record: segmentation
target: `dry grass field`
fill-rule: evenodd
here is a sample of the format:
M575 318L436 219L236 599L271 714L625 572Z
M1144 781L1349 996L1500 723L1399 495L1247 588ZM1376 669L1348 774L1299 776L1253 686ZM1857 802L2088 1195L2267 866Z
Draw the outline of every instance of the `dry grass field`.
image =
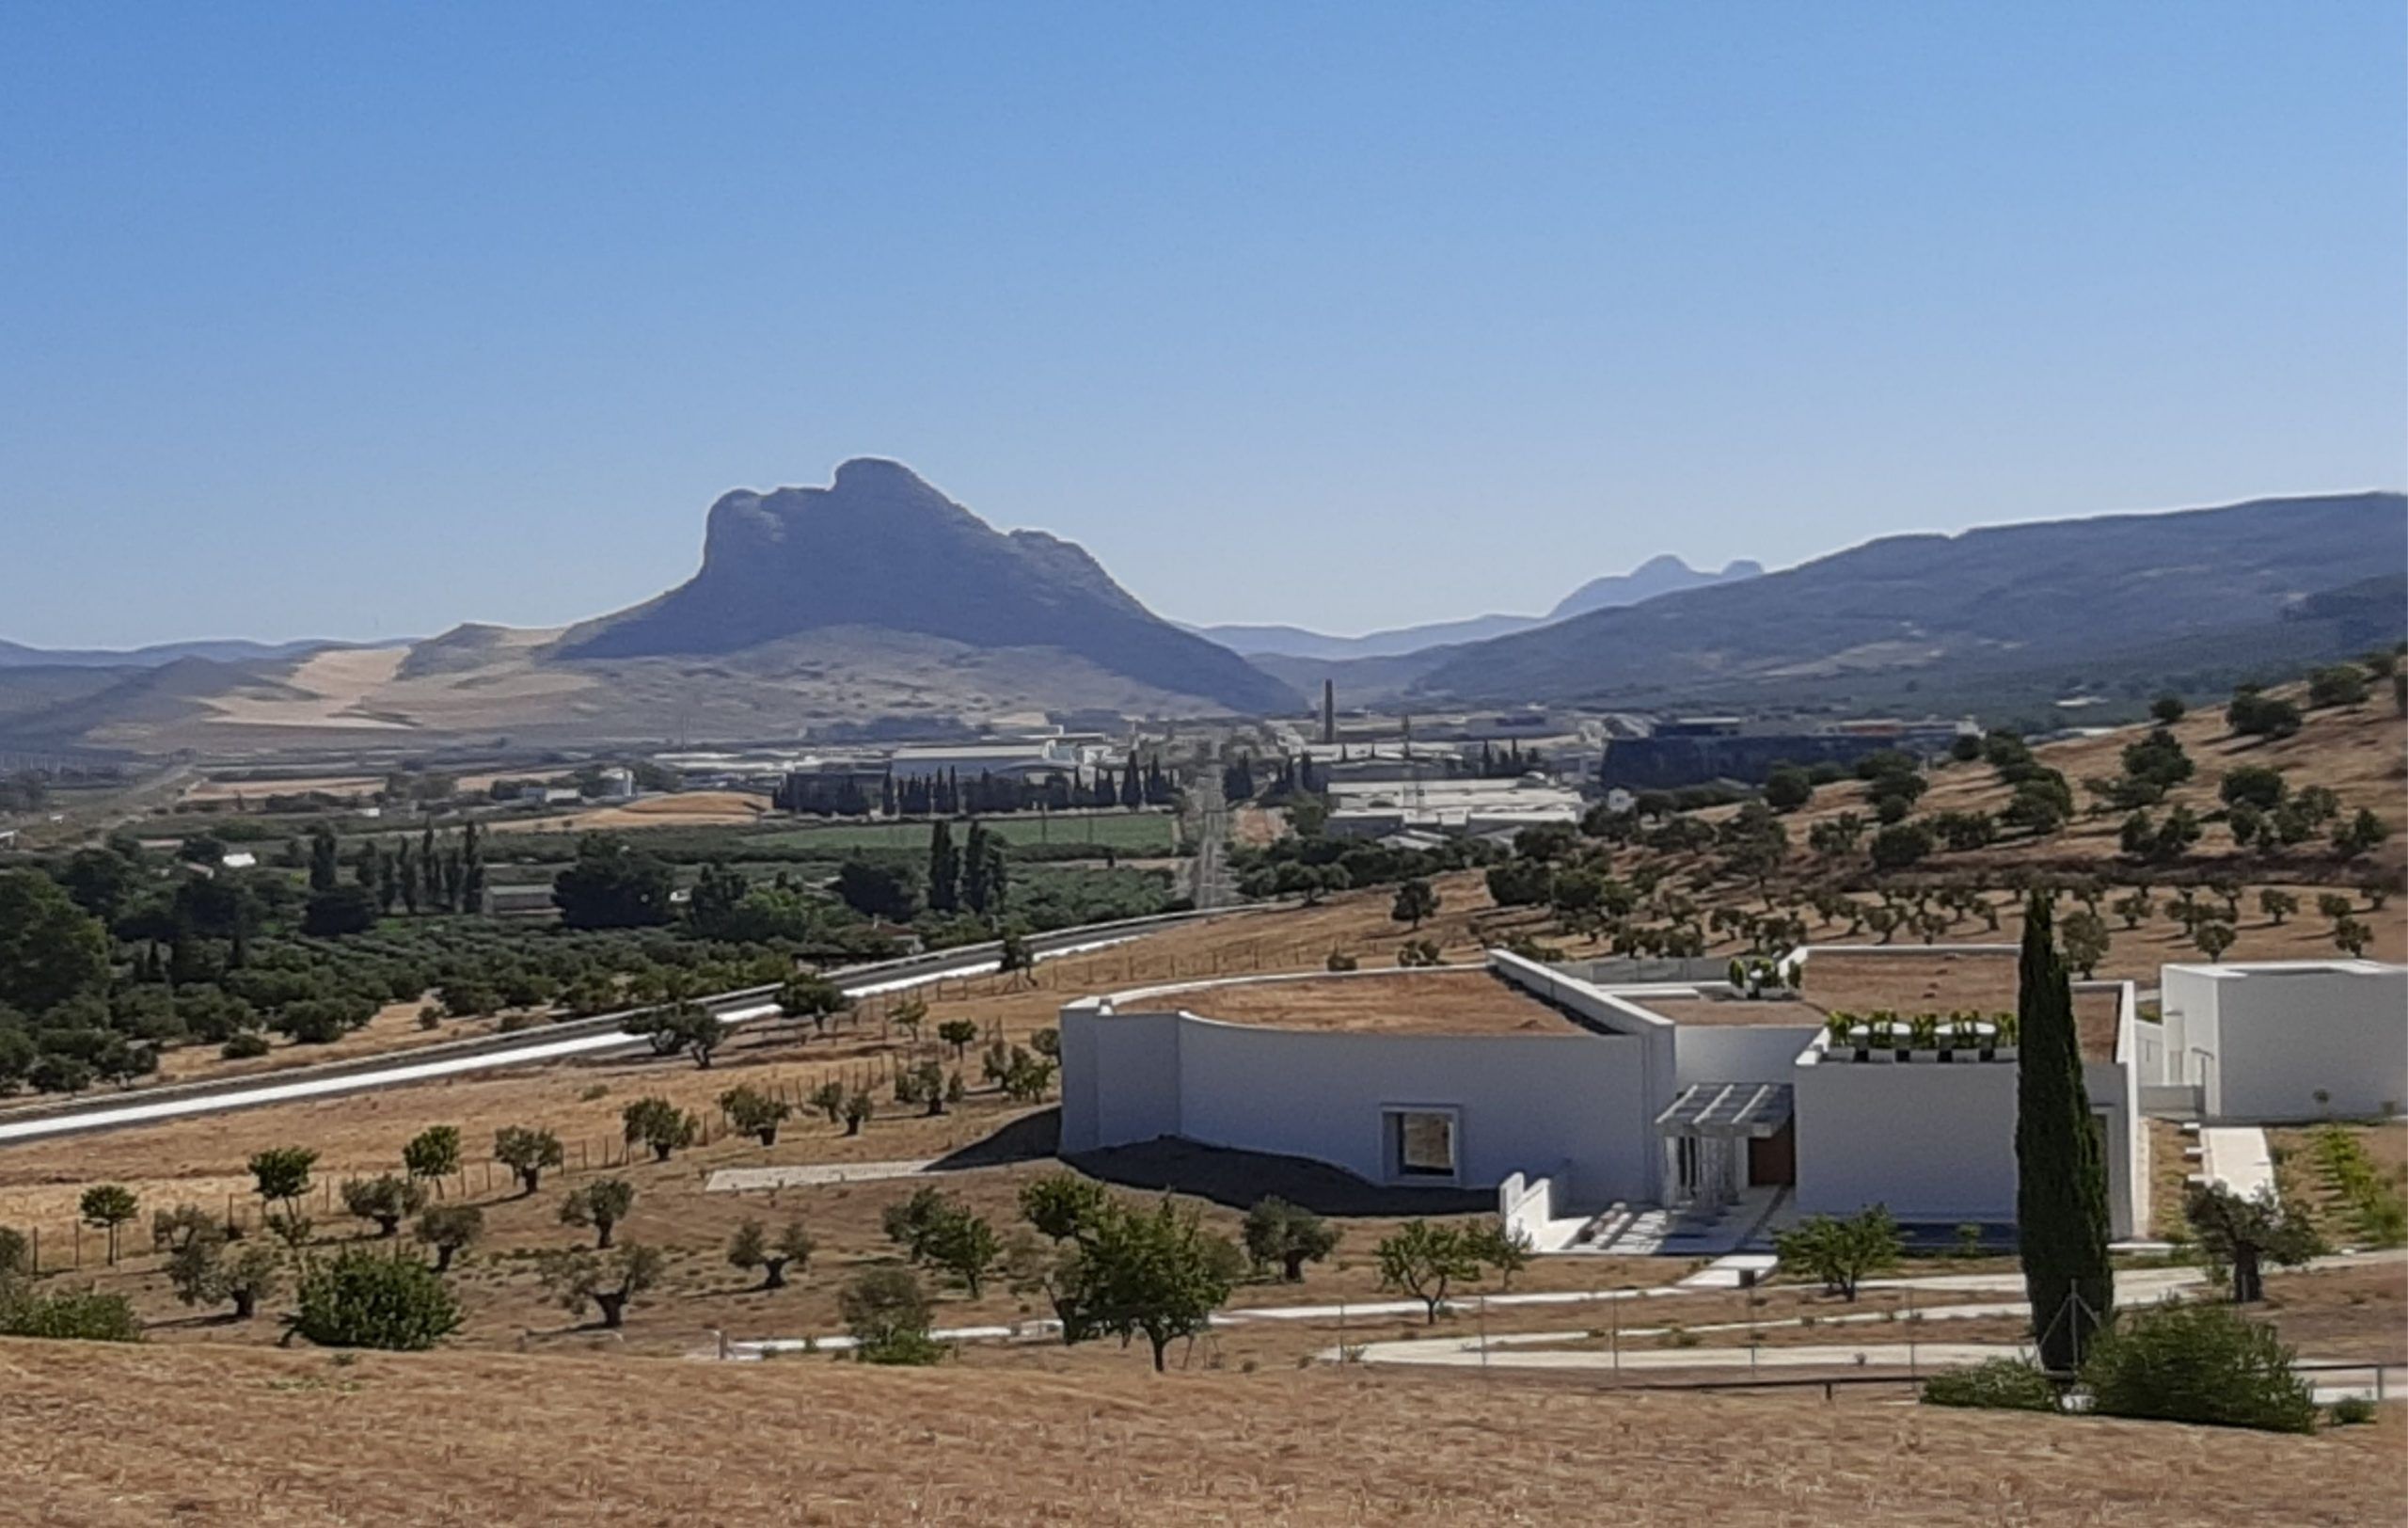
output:
M1450 969L1433 971L1399 971L1309 977L1169 995L1169 1000L1206 1018L1297 1029L1440 1034L1571 1033L1578 1030L1562 1013L1484 969Z
M2408 1482L2408 1435L2395 1408L2380 1424L2302 1438L1882 1404L1679 1394L1342 1369L1062 1376L966 1368L891 1372L814 1359L735 1367L653 1360L452 1353L415 1356L0 1343L0 1407L11 1424L10 1510L26 1522L74 1525L233 1520L268 1524L797 1522L1354 1524L1559 1522L1919 1525L2353 1524L2394 1520Z

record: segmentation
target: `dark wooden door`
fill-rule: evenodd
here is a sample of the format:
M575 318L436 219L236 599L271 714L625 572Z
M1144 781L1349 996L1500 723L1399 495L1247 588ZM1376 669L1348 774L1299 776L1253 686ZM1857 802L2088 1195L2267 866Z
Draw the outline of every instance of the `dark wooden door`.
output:
M1770 1137L1751 1138L1749 1143L1749 1182L1751 1186L1794 1186L1796 1181L1794 1120L1784 1122L1778 1133Z

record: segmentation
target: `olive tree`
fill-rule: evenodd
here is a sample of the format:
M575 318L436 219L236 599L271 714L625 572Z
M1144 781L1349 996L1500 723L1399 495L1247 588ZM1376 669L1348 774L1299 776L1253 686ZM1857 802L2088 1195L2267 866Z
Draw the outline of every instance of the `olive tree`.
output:
M377 1226L380 1238L395 1236L402 1221L423 1207L427 1197L423 1185L417 1180L388 1173L372 1179L347 1179L341 1186L341 1197L347 1212L356 1218L372 1221Z
M2264 1298L2262 1268L2267 1264L2294 1268L2323 1252L2323 1242L2311 1221L2295 1208L2280 1202L2270 1185L2254 1197L2241 1197L2220 1183L2192 1185L2185 1204L2186 1217L2209 1263L2227 1281L2233 1303L2251 1303Z
M497 1131L493 1156L511 1169L519 1180L522 1198L538 1192L544 1169L561 1167L565 1159L562 1144L553 1132L512 1125Z
M774 1145L780 1125L792 1114L792 1107L784 1100L746 1084L721 1095L718 1103L735 1129L742 1133L753 1136L765 1146Z
M629 1214L636 1192L632 1185L622 1179L609 1178L583 1185L564 1197L558 1212L561 1224L595 1230L597 1250L610 1248L615 1228Z
M436 1260L434 1266L438 1273L449 1271L457 1253L478 1239L483 1229L482 1211L474 1205L445 1205L429 1208L420 1218L415 1230L416 1239L434 1249Z
M563 1308L575 1313L590 1303L597 1311L602 1328L614 1329L623 1326L626 1308L635 1297L657 1285L665 1262L659 1249L637 1244L609 1250L575 1249L544 1253L539 1265L543 1283Z
M660 1097L648 1097L630 1104L622 1111L624 1138L630 1145L641 1143L651 1149L657 1161L667 1162L677 1148L692 1145L700 1137L700 1125L695 1116Z
M810 1107L823 1114L831 1124L841 1122L848 1095L842 1080L830 1079L812 1090L806 1101Z
M425 1129L405 1144L403 1153L404 1170L411 1178L435 1179L450 1176L461 1170L461 1131L454 1125L439 1125Z
M854 1136L859 1134L863 1126L874 1115L874 1102L865 1090L855 1090L847 1096L843 1105L843 1122L846 1127L846 1135Z
M1243 1233L1244 1249L1259 1269L1277 1265L1286 1282L1301 1281L1304 1263L1323 1261L1338 1245L1341 1233L1316 1214L1271 1195L1252 1205L1244 1219Z
M799 1217L788 1220L773 1239L768 1235L760 1220L748 1218L741 1223L728 1245L727 1259L731 1265L745 1270L759 1268L763 1274L762 1290L775 1290L785 1286L788 1265L799 1268L806 1265L816 1246Z

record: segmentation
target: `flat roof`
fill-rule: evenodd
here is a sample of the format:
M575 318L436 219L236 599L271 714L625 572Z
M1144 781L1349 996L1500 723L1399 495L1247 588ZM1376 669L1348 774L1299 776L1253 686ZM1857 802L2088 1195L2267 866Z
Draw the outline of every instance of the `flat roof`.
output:
M2163 968L2222 979L2234 979L2250 977L2276 977L2299 975L2380 975L2400 971L2401 967L2368 959L2336 959L2322 960L2205 963L2178 963Z
M1607 990L1623 999L1684 1027L1804 1027L1821 1029L1828 1015L1824 1010L1806 1001L1709 996L1702 994L1659 996L1616 992L1609 985Z
M1800 997L1824 1012L1892 1010L1904 1016L1967 1009L1983 1012L2016 1011L2019 995L2019 953L2011 947L1991 950L1927 950L1900 946L1888 952L1818 948L1806 961ZM2120 1003L2116 985L2074 983L2073 1010L2085 1060L2114 1061Z
M1165 1003L1200 1017L1285 1029L1412 1034L1592 1033L1556 1008L1484 968L1439 968L1242 981L1164 994Z

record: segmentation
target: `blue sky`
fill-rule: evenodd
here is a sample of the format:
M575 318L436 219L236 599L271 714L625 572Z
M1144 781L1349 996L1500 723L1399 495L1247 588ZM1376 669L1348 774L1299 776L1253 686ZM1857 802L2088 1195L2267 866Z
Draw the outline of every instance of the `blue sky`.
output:
M1080 540L1155 609L1189 620L1290 620L1338 630L1548 604L1576 582L1661 552L1787 564L1883 533L2408 482L2408 40L2398 4L994 5L71 7L4 0L0 11L0 513L9 534L0 637L49 645L431 632L465 618L550 625L642 599L691 571L708 501L726 487L820 482L847 455L896 455L998 525L1038 525Z

